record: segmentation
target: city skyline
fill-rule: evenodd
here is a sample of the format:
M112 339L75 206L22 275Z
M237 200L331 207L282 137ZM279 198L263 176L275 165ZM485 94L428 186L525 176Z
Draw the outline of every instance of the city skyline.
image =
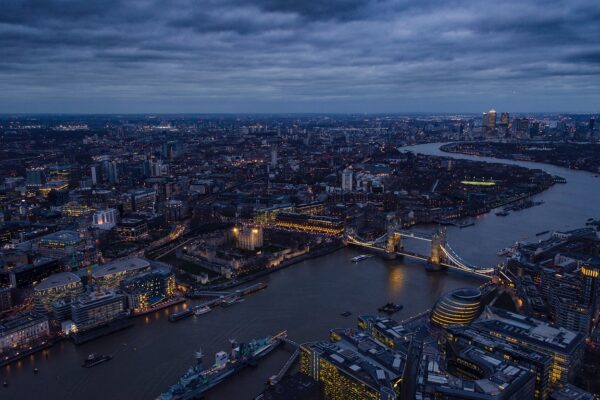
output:
M0 110L5 113L349 113L476 112L493 107L511 112L597 112L600 78L599 51L594 39L599 33L600 6L589 1L507 2L500 7L492 2L472 4L463 0L444 5L437 2L348 1L292 3L262 0L249 3L236 1L204 2L200 5L184 0L165 6L149 1L130 3L115 1L108 4L55 1L22 1L7 5L0 20L0 47L5 55L0 63Z

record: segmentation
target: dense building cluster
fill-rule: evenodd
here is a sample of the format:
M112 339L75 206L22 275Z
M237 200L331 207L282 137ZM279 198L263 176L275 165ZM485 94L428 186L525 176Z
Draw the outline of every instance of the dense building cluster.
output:
M537 169L418 154L403 149L409 144L451 142L444 150L525 159L548 161L542 155L559 154L556 164L598 172L597 158L590 146L575 141L597 142L599 132L593 116L512 116L492 110L480 115L408 116L323 115L289 116L113 116L48 118L8 117L0 118L0 331L0 358L6 364L70 336L77 344L123 328L135 317L186 301L184 295L195 300L223 292L211 305L238 301L242 294L233 288L303 260L357 244L390 259L404 251L402 239L406 229L423 224L469 226L463 219L491 212L501 215L542 204L529 198L565 180ZM593 371L589 355L600 350L598 281L600 273L598 222L582 229L552 233L549 239L512 247L507 265L478 270L470 269L448 249L443 228L422 239L431 242L430 254L402 253L424 261L430 270L455 267L492 281L481 287L455 290L440 297L426 316L401 323L380 316L360 316L358 329L332 329L329 341L305 343L299 347L301 376L286 381L287 389L326 399L558 399L588 395L572 384L582 385L582 370ZM508 297L517 305L506 310L489 301ZM275 388L264 395L277 398Z

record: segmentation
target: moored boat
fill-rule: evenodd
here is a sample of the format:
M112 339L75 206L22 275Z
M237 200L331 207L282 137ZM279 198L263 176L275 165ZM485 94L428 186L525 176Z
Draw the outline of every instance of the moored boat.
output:
M276 335L261 339L253 340L248 343L238 343L235 341L231 341L232 348L230 354L224 351L220 351L215 354L215 362L213 366L209 368L204 368L203 363L203 355L201 351L196 353L196 365L194 365L181 377L177 383L172 386L158 397L159 400L185 400L201 397L203 393L220 383L235 373L247 366L256 364L257 361L268 354L278 346L287 335L285 331Z
M207 306L199 306L194 308L194 314L197 316L205 314L211 311L211 308Z

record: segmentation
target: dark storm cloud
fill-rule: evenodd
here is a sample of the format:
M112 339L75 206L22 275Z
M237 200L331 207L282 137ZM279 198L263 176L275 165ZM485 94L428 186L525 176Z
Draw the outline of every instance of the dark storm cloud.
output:
M136 1L4 0L0 14L0 112L27 111L169 111L425 111L474 111L491 106L532 110L594 110L600 102L600 3L596 0L508 0L503 2L458 0L342 0L320 1L256 0L142 0Z

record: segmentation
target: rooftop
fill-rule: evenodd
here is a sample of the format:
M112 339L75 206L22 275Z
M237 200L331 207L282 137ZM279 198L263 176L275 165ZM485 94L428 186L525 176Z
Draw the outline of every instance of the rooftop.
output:
M45 290L66 285L72 283L81 282L81 279L76 275L70 272L59 272L61 273L54 274L43 280L35 286L34 290L38 291Z
M499 332L508 336L518 338L541 347L545 347L561 353L571 353L577 346L583 342L584 338L582 334L560 327L554 326L547 322L530 317L515 313L502 309L488 307L480 319L473 324L477 327L480 327L486 330Z
M142 270L150 267L150 263L144 259L138 258L128 258L111 262L100 267L100 268L93 272L92 277L98 279L107 276L124 272L131 271Z
M27 325L36 324L41 322L48 321L48 318L45 316L35 312L25 312L0 320L0 336L11 331Z
M73 243L79 242L82 238L80 237L79 233L75 231L65 230L60 231L56 232L43 236L41 239L42 242L57 241Z

